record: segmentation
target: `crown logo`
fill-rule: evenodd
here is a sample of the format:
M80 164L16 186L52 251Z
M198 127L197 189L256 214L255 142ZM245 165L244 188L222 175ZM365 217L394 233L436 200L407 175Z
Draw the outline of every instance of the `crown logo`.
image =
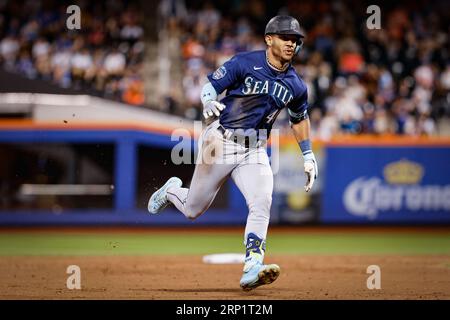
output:
M420 182L423 176L424 172L423 168L420 164L410 161L406 159L402 159L402 160L395 162L386 165L383 171L383 174L386 181L391 184L403 184L407 185L416 184Z

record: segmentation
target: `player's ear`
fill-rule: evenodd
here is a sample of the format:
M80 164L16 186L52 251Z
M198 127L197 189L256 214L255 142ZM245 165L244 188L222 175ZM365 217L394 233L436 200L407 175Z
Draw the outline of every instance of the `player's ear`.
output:
M266 35L265 38L266 45L270 47L272 44L272 39L271 35Z

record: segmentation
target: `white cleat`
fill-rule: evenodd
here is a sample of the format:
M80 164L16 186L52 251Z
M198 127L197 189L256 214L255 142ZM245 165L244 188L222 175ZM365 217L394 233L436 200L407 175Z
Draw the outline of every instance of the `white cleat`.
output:
M264 265L260 263L256 263L251 269L244 273L240 281L241 288L245 291L249 291L254 289L262 285L270 284L276 280L280 274L280 267L275 264Z
M171 177L162 187L152 194L152 195L149 200L148 205L148 211L152 214L156 214L163 210L170 203L167 199L167 189L170 187L180 187L182 186L182 182L179 178L175 177Z

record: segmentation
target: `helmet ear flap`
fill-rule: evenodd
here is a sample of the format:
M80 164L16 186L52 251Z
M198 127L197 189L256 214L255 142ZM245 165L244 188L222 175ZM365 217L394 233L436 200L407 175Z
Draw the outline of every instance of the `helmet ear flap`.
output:
M300 43L296 45L294 52L294 56L298 55L301 50L303 46L303 41L300 40L299 42Z

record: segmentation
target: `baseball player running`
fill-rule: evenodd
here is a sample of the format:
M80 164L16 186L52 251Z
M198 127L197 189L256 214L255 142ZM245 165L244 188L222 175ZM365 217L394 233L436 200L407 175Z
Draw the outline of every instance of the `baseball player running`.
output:
M279 112L286 107L289 115L291 128L303 154L304 168L307 178L305 188L306 192L310 191L318 174L317 162L311 148L306 85L291 65L292 58L301 50L304 36L301 32L299 22L291 16L275 16L267 23L265 31L265 42L268 49L238 54L207 76L208 81L202 89L201 98L203 105L203 114L207 124L199 139L199 151L194 173L189 189L182 187L182 181L176 177L171 178L151 196L148 205L149 213L156 214L171 203L189 219L196 219L208 209L223 183L231 176L245 198L249 212L245 229L244 240L246 247L246 256L240 285L244 291L248 291L265 284L269 284L276 280L280 273L280 267L275 264L264 265L263 261L266 245L266 239L269 222L273 188L273 176L265 146L272 126ZM217 97L226 90L226 96L218 102Z

